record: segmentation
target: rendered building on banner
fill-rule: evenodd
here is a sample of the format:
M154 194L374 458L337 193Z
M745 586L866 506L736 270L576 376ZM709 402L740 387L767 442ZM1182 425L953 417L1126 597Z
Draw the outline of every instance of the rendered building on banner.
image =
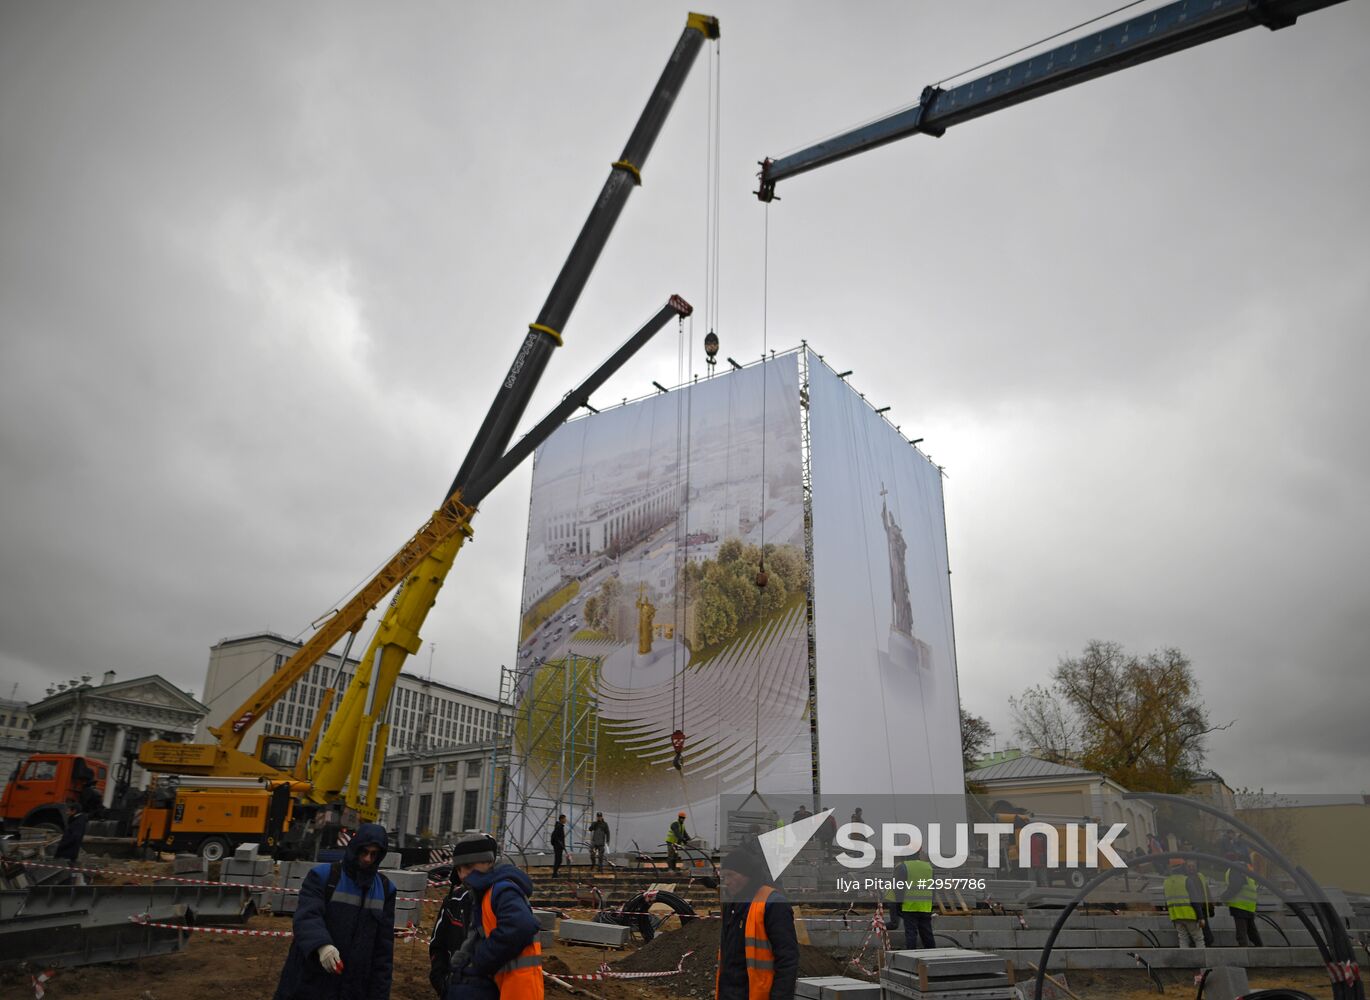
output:
M719 798L757 790L783 814L818 795L962 795L959 708L940 471L807 348L570 422L538 450L534 465L517 663L505 694L515 705L504 832L522 848L543 847L557 811L604 811L619 847L657 848L677 811L686 810L690 832L716 845L726 838ZM569 660L595 662L593 672L576 667L576 695L593 701L593 762L568 761L552 744L563 735L551 701L564 697ZM577 815L571 815L571 844L584 838ZM684 734L679 770L672 735ZM766 586L757 587L763 548Z

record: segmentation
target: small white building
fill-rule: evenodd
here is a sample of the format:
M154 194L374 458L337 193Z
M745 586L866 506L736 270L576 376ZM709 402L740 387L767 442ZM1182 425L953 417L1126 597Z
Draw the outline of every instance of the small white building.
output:
M119 764L127 755L135 759L140 745L153 740L190 741L208 710L205 705L160 676L153 675L117 682L115 671L107 671L98 687L90 685L88 676L74 685L51 686L47 697L29 706L33 721L29 738L34 750L90 756L108 763L111 776L117 775ZM145 788L150 776L135 764L130 775L130 787ZM115 781L107 781L105 804L110 806L115 790Z
M33 717L26 702L8 699L0 699L0 740L8 741L17 740L27 740L30 733Z

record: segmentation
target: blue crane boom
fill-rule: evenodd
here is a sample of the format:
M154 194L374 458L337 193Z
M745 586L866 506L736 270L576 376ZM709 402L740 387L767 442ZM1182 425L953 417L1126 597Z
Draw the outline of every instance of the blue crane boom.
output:
M759 199L773 201L777 182L914 134L941 136L949 127L1105 75L1260 25L1274 30L1293 25L1299 16L1346 0L1178 0L944 91L932 85L924 88L918 104L777 159L767 158L761 162Z

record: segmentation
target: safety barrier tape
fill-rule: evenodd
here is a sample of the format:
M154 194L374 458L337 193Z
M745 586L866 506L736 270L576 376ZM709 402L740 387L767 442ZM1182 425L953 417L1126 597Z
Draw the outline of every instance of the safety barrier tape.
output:
M55 974L53 969L47 969L36 975L31 974L30 979L34 994L35 1000L43 1000L46 992L44 984L51 980Z
M848 962L849 966L853 967L869 975L878 975L878 967L880 963L880 956L889 949L888 931L881 912L877 911L873 916L869 927L856 956ZM876 969L867 968L861 961L865 956L866 949L874 936L879 945L876 954Z
M265 930L245 928L234 928L215 926L192 925L152 921L146 913L128 916L129 921L140 926L188 932L213 933L234 936L288 938L293 937L293 930ZM418 928L410 922L403 928L395 928L395 938L400 939L409 939L419 936Z
M602 963L596 972L584 974L573 974L549 973L544 969L543 974L564 981L598 981L606 979L637 979L667 977L682 974L685 960L694 952L690 951L682 955L676 969L668 971L652 972L618 972L611 969L607 963Z
M276 892L294 894L302 892L301 888L257 884L253 883L233 883L221 881L189 879L184 877L121 869L106 869L35 862L22 862L27 866L121 877L148 879L160 881L169 881L190 885L246 888L254 892ZM397 901L410 901L437 904L440 900L429 897L396 896Z
M1352 960L1341 962L1327 962L1327 970L1333 983L1354 984L1360 980L1360 969L1358 963Z

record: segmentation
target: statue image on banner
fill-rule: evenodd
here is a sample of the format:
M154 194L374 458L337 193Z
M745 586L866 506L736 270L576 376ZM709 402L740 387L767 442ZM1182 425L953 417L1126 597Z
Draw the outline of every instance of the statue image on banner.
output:
M886 500L890 493L882 481L881 488L881 520L887 540L891 616L888 651L882 651L881 660L892 667L931 669L931 651L928 645L914 635L907 566L907 545L901 528Z

